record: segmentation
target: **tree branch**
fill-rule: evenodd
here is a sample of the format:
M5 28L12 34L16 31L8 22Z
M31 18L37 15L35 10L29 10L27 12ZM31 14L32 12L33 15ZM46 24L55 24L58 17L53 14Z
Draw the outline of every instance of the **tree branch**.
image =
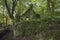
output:
M7 0L4 0L5 5L8 12L9 17L12 19L11 12L10 11L10 7L8 5Z
M15 8L17 4L17 1L16 0L12 0L13 4L12 5L12 16L13 16Z

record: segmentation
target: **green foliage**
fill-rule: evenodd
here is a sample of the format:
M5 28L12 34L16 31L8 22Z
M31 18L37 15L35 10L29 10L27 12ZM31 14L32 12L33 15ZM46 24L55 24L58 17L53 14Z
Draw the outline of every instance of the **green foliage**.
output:
M1 13L0 16L0 22L4 22L2 21L3 19L3 17Z
M16 23L17 27L14 29L17 30L20 33L20 30L22 34L24 34L24 35L30 35L30 34L34 34L38 32L44 31L49 29L49 26L54 25L54 24L58 24L59 23L60 24L60 1L59 0L54 0L55 4L54 10L55 11L53 15L51 14L51 12L49 14L47 9L48 7L47 7L47 1L46 0L19 0L17 1L17 4L15 8L15 10L13 15L14 15L14 20L13 21L15 21L15 23ZM31 19L31 20L28 20L28 21L22 20L20 21L20 17L21 17L21 15L23 15L23 13L25 13L29 7L30 4L33 4L33 9L34 9L34 11L36 12L36 14L39 14L40 16L39 20L33 20ZM8 24L12 24L12 20L10 19L9 15L6 14L4 14L4 17L7 18L7 22ZM0 6L0 22L2 22L3 21L3 12L2 12L3 7ZM12 5L12 0L8 0L8 5L11 8ZM51 36L49 40L53 40L53 38L55 34L57 34L58 33L58 31L57 32L53 32L54 35ZM3 6L4 5L4 7L7 6L5 5L3 0L0 0L0 5L2 5ZM4 13L7 13L7 11L5 7L4 9L6 12L4 12ZM52 4L50 3L51 4L51 8L52 8ZM52 0L51 1L52 1ZM1 8L2 8L2 9ZM6 16L7 15L7 16ZM6 21L6 20L5 20ZM18 25L17 24L18 24ZM17 27L18 27L18 28Z
M27 35L34 34L38 32L39 29L40 31L40 22L38 21L22 21L21 24L22 28L23 32L22 30L23 34Z

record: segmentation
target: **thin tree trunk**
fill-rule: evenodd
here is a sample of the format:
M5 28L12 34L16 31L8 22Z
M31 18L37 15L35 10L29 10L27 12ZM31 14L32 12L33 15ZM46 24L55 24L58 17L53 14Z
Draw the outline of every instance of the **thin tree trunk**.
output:
M3 24L2 27L4 24L4 4L3 7Z
M51 8L50 7L51 5L50 4L51 0L47 0L47 6L48 10L47 8L49 14L50 12L51 14Z
M55 1L53 0L52 3L52 16L54 13L54 5Z

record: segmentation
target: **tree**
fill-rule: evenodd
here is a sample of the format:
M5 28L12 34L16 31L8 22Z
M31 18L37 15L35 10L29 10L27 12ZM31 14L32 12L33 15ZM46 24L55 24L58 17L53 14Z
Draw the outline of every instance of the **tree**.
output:
M9 17L12 19L14 19L13 13L14 15L15 8L17 4L17 0L12 0L12 5L10 5L10 8L7 0L4 0L6 8L8 12ZM12 6L12 7L11 8L11 6Z

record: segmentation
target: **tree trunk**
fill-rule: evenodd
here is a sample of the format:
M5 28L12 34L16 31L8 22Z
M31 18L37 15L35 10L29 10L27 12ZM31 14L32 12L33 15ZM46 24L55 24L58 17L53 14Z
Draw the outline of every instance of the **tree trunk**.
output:
M51 14L51 8L50 7L51 5L50 4L51 0L47 0L47 6L48 10L47 8L49 14L50 12Z
M54 13L54 5L55 1L53 0L52 1L51 5L52 3L52 16Z

